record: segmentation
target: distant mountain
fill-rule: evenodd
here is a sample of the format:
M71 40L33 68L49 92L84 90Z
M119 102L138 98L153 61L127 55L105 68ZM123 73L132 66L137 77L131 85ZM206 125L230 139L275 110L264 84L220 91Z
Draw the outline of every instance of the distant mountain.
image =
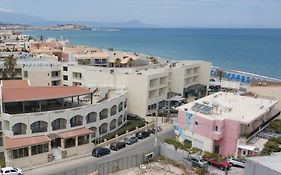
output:
M95 27L100 28L98 27L107 28L111 27L116 28L151 28L156 27L158 26L147 24L145 24L140 21L136 20L121 23L115 22L117 23L106 23L90 21L81 22L75 21L53 21L47 20L41 17L32 16L20 14L19 13L7 12L0 11L0 21L4 23L20 24L24 24L36 26L51 26L59 24L73 24L86 25L91 27Z

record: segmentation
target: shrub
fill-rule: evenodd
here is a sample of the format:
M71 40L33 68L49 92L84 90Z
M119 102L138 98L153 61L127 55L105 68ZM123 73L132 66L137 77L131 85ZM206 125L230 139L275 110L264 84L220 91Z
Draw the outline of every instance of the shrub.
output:
M277 119L273 121L272 121L269 126L269 128L271 128L276 132L280 134L281 132L281 119Z

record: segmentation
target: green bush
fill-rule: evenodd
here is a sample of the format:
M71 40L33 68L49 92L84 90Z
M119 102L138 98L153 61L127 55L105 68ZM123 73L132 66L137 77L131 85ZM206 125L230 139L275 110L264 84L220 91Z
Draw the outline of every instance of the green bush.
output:
M136 121L130 120L125 124L123 124L125 125L116 131L108 134L107 134L101 138L97 139L98 140L104 141L102 140L106 139L109 140L115 138L116 135L121 135L125 134L128 129L129 132L135 130L137 126L139 128L140 128L144 126L145 126L146 122L147 121L139 120ZM94 140L93 142L95 142Z
M280 134L281 132L281 119L277 119L273 121L272 121L269 126L269 128L273 129L274 131Z
M207 168L197 168L195 172L197 175L208 175L209 173L209 172Z
M261 156L271 155L274 152L281 152L281 149L279 145L280 138L276 138L274 139L275 138L268 140L265 144L263 149L260 153Z
M0 153L0 167L5 167L5 158L4 153Z
M164 141L169 144L174 145L175 148L177 149L181 149L186 151L190 151L190 150L192 146L191 144L183 143L179 142L176 138L167 138L169 139L165 139Z

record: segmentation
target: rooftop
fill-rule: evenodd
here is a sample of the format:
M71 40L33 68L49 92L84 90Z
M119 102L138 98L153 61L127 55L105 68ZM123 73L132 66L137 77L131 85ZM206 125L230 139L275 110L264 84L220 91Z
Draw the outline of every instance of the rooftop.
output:
M25 138L13 138L5 137L5 147L7 150L12 149L24 147L31 145L34 145L42 143L46 143L50 141L50 138L46 136L42 135L44 136L23 137Z
M63 139L75 137L80 136L88 135L92 133L93 133L93 131L87 128L82 128L74 130L73 130L60 133L58 133L59 138L63 138Z
M63 86L57 87L59 86L47 87L31 87L26 84L27 81L23 80L8 80L6 81L2 81L3 85L2 92L3 102L14 102L31 101L35 101L52 99L56 99L81 95L89 94L92 92L84 88L73 86L69 86L67 87Z
M109 58L109 55L105 52L95 52L93 53L80 54L76 54L73 56L77 59L95 59L99 58L98 59L102 58L107 59Z
M255 162L256 163L260 164L273 170L279 172L281 172L281 168L280 164L281 160L281 154L280 152L278 153L274 153L270 156L263 156L253 157L247 158Z
M196 114L211 120L220 119L229 119L239 121L246 124L251 123L251 122L265 113L279 101L274 100L262 98L258 98L246 96L241 96L237 93L223 92L219 92L214 94L213 94L181 106L176 109L187 110L189 113Z

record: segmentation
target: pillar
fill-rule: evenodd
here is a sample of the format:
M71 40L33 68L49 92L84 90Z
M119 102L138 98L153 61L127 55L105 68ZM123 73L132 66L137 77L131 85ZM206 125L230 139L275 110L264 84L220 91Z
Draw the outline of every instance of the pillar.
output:
M50 143L49 141L48 146L49 151L48 151L50 154L51 150L51 141Z
M77 148L78 144L78 137L79 136L75 137L75 145Z
M65 139L61 139L61 148L64 149L65 149Z
M31 152L31 146L29 146L28 149L28 156L30 157L32 155Z

